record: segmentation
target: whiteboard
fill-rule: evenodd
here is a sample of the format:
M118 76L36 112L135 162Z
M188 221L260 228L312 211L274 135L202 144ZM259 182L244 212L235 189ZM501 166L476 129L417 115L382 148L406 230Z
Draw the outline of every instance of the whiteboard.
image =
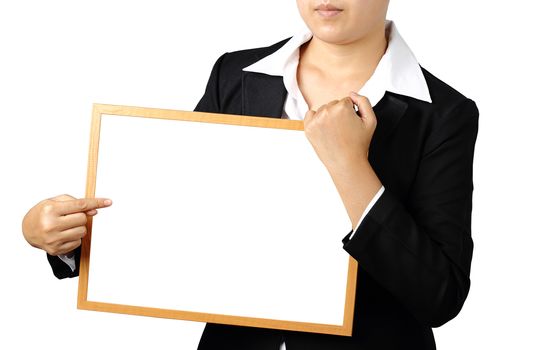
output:
M84 309L208 322L345 335L351 334L358 263L342 248L341 238L349 231L351 224L342 201L328 172L309 143L303 131L303 122L270 118L165 110L125 106L95 105L92 122L86 193L87 197L104 197L113 199L113 205L100 211L98 216L89 218L87 235L82 246L78 307Z

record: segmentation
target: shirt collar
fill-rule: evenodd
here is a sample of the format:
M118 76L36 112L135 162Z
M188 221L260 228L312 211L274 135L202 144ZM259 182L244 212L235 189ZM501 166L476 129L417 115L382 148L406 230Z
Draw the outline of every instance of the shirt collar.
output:
M426 81L418 61L398 31L394 21L386 20L385 28L389 34L388 45L385 53L382 57L373 74L358 93L367 97L374 107L387 91L411 97L431 103L432 102ZM302 44L310 40L313 34L307 27L302 26L293 37L286 42L279 50L242 69L248 71L283 77L285 87L292 97L297 98L298 87L296 80L296 70L299 59L299 49Z

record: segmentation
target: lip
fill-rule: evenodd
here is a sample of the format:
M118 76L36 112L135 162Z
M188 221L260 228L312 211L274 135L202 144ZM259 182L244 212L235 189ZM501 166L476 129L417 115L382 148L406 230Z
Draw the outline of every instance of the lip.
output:
M328 11L338 10L341 11L342 9L336 7L330 4L322 4L315 7L315 10Z
M316 12L323 17L333 17L337 15L343 11L343 10L334 6L330 4L322 4L318 6L315 9Z

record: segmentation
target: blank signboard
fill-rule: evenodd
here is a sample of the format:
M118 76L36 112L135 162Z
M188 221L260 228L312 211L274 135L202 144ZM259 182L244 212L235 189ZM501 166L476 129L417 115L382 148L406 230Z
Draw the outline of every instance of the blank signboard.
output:
M305 136L302 122L275 118L231 115L94 104L90 143L86 196L112 198L113 204L88 220L88 234L83 240L81 256L78 307L83 309L207 322L342 335L351 335L358 264L342 247L341 238L349 231L351 224L332 179Z

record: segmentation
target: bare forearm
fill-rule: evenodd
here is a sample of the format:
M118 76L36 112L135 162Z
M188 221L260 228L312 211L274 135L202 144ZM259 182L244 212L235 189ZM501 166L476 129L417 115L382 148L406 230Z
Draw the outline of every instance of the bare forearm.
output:
M353 226L355 227L368 205L383 186L368 161L368 151L377 123L375 114L368 99L355 93L350 93L350 95L340 100L335 100L322 106L316 111L310 109L306 114L304 120L304 131L310 143L330 174L343 202ZM358 106L361 115L357 117L354 106Z
M352 165L343 169L329 169L329 172L347 211L347 212L354 228L369 203L382 186L382 184L370 164L367 160L363 160L351 164Z

